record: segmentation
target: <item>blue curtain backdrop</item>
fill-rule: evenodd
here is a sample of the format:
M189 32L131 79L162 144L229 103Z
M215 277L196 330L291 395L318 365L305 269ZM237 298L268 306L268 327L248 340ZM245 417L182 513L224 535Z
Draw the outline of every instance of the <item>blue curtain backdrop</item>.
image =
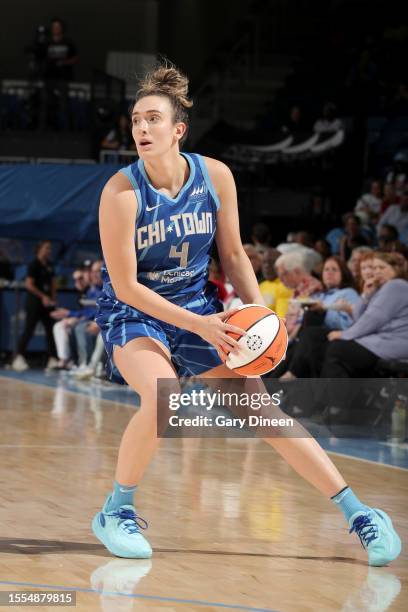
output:
M57 240L67 245L80 241L98 241L98 210L100 195L105 183L119 168L115 165L68 165L48 164L46 165L22 165L0 166L0 238L43 239Z

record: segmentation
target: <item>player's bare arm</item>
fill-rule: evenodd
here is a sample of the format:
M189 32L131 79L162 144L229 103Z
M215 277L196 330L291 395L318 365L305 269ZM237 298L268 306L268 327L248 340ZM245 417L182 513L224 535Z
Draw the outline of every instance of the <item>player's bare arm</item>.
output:
M222 267L238 295L244 303L252 303L265 304L260 292L258 283L250 261L243 248L240 233L237 198L237 193L234 179L230 170L223 162L210 158L205 158L212 181L220 200L221 205L217 215L217 225L216 242Z

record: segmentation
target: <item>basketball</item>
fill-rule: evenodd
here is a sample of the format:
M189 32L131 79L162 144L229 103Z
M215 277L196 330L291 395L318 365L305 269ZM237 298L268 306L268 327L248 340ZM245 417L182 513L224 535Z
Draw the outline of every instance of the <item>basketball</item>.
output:
M226 332L237 340L240 348L237 354L229 353L225 363L229 368L239 374L249 376L263 375L274 369L285 356L288 343L288 337L286 328L282 320L270 309L263 305L251 304L245 304L224 321L246 330L248 334L244 336L231 332Z

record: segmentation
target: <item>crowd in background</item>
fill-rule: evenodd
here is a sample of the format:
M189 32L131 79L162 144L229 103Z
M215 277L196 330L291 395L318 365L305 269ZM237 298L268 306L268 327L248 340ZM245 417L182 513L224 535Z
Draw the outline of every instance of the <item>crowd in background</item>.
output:
M398 176L383 185L379 180L373 180L369 191L358 198L353 211L343 215L343 226L332 228L325 236L313 235L308 231L290 232L285 241L272 246L269 226L258 222L252 227L251 241L243 246L250 260L266 305L287 321L289 344L286 360L270 375L288 379L311 377L354 377L371 375L379 360L408 360L408 188L404 177ZM29 266L25 283L27 291L25 324L11 367L21 372L29 367L24 353L39 321L44 327L47 340L47 369L71 370L79 379L103 375L104 349L99 330L95 322L96 302L102 290L101 269L103 262L98 260L77 268L73 273L74 286L78 294L78 309L70 310L59 304L50 241L42 241L37 246L35 258ZM225 309L234 308L242 303L224 274L217 259L212 258L209 268L209 280L216 285Z
M285 318L289 336L289 345L286 359L271 375L289 379L309 377L341 378L372 376L380 360L408 360L408 193L406 183L399 178L399 184L388 183L383 187L379 181L373 181L369 192L358 198L354 211L344 215L342 227L333 228L324 236L314 236L308 231L290 232L286 241L273 247L270 243L270 233L267 224L258 223L253 226L251 243L244 246L260 284L260 289L266 305ZM210 280L219 286L220 295L226 308L236 307L241 303L222 273L219 265L214 261L211 266Z
M51 260L51 242L46 240L38 243L34 259L28 267L25 285L27 292L25 307L25 322L23 332L17 343L17 350L12 363L12 369L21 372L29 368L25 353L28 344L34 334L37 323L41 322L45 330L47 341L47 370L68 370L81 380L95 376L103 377L104 347L98 326L94 320L96 312L96 302L102 290L101 270L103 262L99 259L93 262L88 261L82 266L74 270L72 275L75 288L78 295L78 309L69 309L59 304L54 266Z

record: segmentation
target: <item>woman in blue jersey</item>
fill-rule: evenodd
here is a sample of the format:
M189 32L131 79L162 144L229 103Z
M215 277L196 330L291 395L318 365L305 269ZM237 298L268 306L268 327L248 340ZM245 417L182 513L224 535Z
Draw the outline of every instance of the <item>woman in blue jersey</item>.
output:
M237 343L226 331L244 331L225 322L228 312L223 312L214 290L207 283L211 244L215 238L223 269L244 303L264 303L256 278L240 239L236 188L231 172L222 162L194 154L180 154L180 146L187 133L188 111L192 104L188 97L188 79L173 66L165 64L158 67L141 82L132 112L132 132L140 160L111 177L103 190L100 208L100 234L106 266L103 290L96 319L101 329L113 376L121 376L140 396L141 408L131 419L121 439L113 491L93 520L94 533L112 553L120 557L143 558L152 556L152 548L140 530L145 525L137 515L133 502L133 495L157 447L156 379L176 379L181 376L200 375L211 378L241 378L225 366L221 357L236 347ZM339 507L367 550L370 564L382 565L399 555L400 542L388 516L384 512L369 508L359 501L320 446L311 437L277 438L266 439L296 471ZM263 388L261 379L247 379L252 382Z

